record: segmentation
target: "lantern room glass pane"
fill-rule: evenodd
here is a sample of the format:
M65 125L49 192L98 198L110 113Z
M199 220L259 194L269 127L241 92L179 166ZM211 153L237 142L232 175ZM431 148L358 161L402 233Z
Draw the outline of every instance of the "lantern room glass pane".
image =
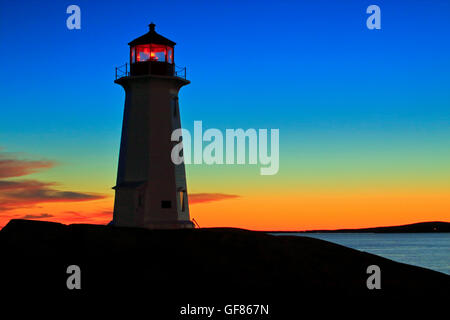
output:
M132 63L149 61L166 62L173 64L175 59L173 58L174 52L173 48L165 45L150 44L148 45L138 45L131 48L131 61Z
M136 61L135 51L135 47L132 47L131 50L131 59L132 63L135 63Z
M150 58L150 45L139 45L137 46L136 47L136 52L137 62L148 61Z
M158 45L153 45L152 43L151 48L150 59L151 61L166 62L166 55L167 49L166 51L166 46Z
M172 64L173 62L173 48L169 47L167 47L167 62Z

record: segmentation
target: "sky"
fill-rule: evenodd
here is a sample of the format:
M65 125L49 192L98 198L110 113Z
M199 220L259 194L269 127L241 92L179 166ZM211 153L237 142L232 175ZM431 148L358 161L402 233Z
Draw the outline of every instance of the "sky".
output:
M6 1L0 0L0 56L2 63L0 118L0 228L16 217L68 223L107 223L111 220L123 113L124 90L113 82L115 67L128 62L129 50L127 43L148 31L148 23L155 22L157 32L176 42L175 64L187 67L187 77L192 83L179 91L182 126L192 131L194 121L202 121L204 128L280 129L280 168L276 175L262 176L257 165L186 165L191 217L202 227L237 227L258 230L294 230L352 228L402 224L426 221L450 221L450 2L444 0L426 1L231 1L136 1ZM67 6L77 4L81 10L81 30L69 30L66 26ZM374 3L381 8L381 30L368 30L366 8Z

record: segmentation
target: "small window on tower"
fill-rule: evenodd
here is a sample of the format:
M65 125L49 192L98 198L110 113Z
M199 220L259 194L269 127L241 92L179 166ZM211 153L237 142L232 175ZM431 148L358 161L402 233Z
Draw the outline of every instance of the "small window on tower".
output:
M171 208L171 201L169 200L165 200L161 201L161 208Z
M182 212L186 211L185 210L185 192L186 191L183 190L179 191L180 207Z

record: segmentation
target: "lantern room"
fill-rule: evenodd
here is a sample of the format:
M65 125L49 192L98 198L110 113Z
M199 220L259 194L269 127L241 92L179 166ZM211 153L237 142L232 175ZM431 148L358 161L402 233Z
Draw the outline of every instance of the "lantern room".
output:
M130 47L130 76L143 75L148 75L152 74L157 75L161 75L174 76L174 47L176 43L162 36L155 32L155 24L151 23L149 26L149 32L146 34L136 39L129 43Z

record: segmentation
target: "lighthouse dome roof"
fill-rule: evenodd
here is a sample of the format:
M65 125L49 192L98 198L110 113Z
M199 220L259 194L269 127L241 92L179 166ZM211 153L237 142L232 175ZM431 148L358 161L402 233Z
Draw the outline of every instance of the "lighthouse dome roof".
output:
M158 44L165 45L173 47L176 43L170 40L159 34L155 31L155 25L156 24L152 23L149 26L149 32L135 39L129 43L127 43L131 46L139 45L144 44Z

